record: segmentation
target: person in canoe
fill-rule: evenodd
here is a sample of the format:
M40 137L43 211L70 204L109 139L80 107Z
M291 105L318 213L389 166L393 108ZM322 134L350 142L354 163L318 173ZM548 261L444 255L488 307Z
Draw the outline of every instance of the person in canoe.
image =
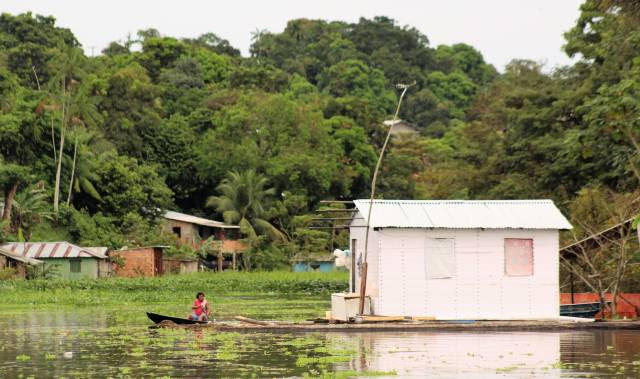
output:
M192 320L199 321L208 321L209 319L210 309L208 303L205 299L205 294L202 292L197 292L195 300L192 306L192 314L188 318Z

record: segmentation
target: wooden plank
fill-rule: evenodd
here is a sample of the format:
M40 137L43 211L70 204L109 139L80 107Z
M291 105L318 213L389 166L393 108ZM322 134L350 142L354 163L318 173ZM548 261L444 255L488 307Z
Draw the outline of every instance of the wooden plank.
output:
M363 321L368 322L386 322L401 321L405 321L405 317L403 316L382 316L368 315L364 315L362 316L361 316Z
M411 319L415 321L433 321L437 319L433 316L412 316Z
M234 319L240 321L253 324L269 326L275 325L275 323L271 322L253 319L241 316L235 316Z

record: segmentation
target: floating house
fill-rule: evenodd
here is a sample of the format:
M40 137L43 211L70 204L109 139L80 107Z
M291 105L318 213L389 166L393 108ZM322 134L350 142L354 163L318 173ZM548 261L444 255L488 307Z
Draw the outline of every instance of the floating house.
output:
M536 319L559 316L559 230L570 229L571 225L550 200L478 201L437 201L374 200L369 227L367 293L371 300L372 314L389 316L430 316L440 319ZM355 253L351 269L351 291L359 292L361 267L363 257L370 200L355 200L357 211L350 224L351 251Z
M301 254L296 255L291 261L292 263L292 270L295 272L303 272L312 271L327 272L334 271L336 267L335 264L335 256L329 253L319 254Z
M104 277L109 275L108 257L103 254L89 250L85 248L74 245L68 242L11 242L0 245L0 247L19 257L34 259L44 262L47 265L57 265L56 271L58 275L63 278L73 279L86 277L93 278Z
M27 276L27 267L31 265L32 266L37 266L43 264L42 261L30 258L17 255L3 248L0 248L0 270L9 268L15 270L15 277L18 278L25 279Z
M113 272L115 276L133 277L142 276L160 276L164 274L163 256L163 252L166 246L151 246L149 247L144 247L128 248L110 251L109 255L113 263Z

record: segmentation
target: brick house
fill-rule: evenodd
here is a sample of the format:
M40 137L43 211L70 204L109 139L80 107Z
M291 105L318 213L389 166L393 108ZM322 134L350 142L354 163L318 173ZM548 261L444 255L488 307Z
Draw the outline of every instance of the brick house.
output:
M167 247L163 246L151 246L149 247L142 247L125 249L110 251L109 255L114 263L113 268L113 272L115 276L133 277L140 276L159 276L164 274L163 259L163 250Z

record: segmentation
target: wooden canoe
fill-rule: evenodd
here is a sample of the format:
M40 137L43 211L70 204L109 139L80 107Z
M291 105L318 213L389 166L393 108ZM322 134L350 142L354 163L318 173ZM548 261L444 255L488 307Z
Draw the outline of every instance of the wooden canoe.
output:
M560 305L560 315L563 316L579 317L584 318L594 318L596 314L600 311L601 304L598 302L590 302L588 303L582 303L564 304ZM607 301L607 305L611 302Z
M177 324L205 324L209 322L205 321L197 321L188 319L162 315L149 312L145 312L150 320L157 324L161 322L166 320L171 321Z

